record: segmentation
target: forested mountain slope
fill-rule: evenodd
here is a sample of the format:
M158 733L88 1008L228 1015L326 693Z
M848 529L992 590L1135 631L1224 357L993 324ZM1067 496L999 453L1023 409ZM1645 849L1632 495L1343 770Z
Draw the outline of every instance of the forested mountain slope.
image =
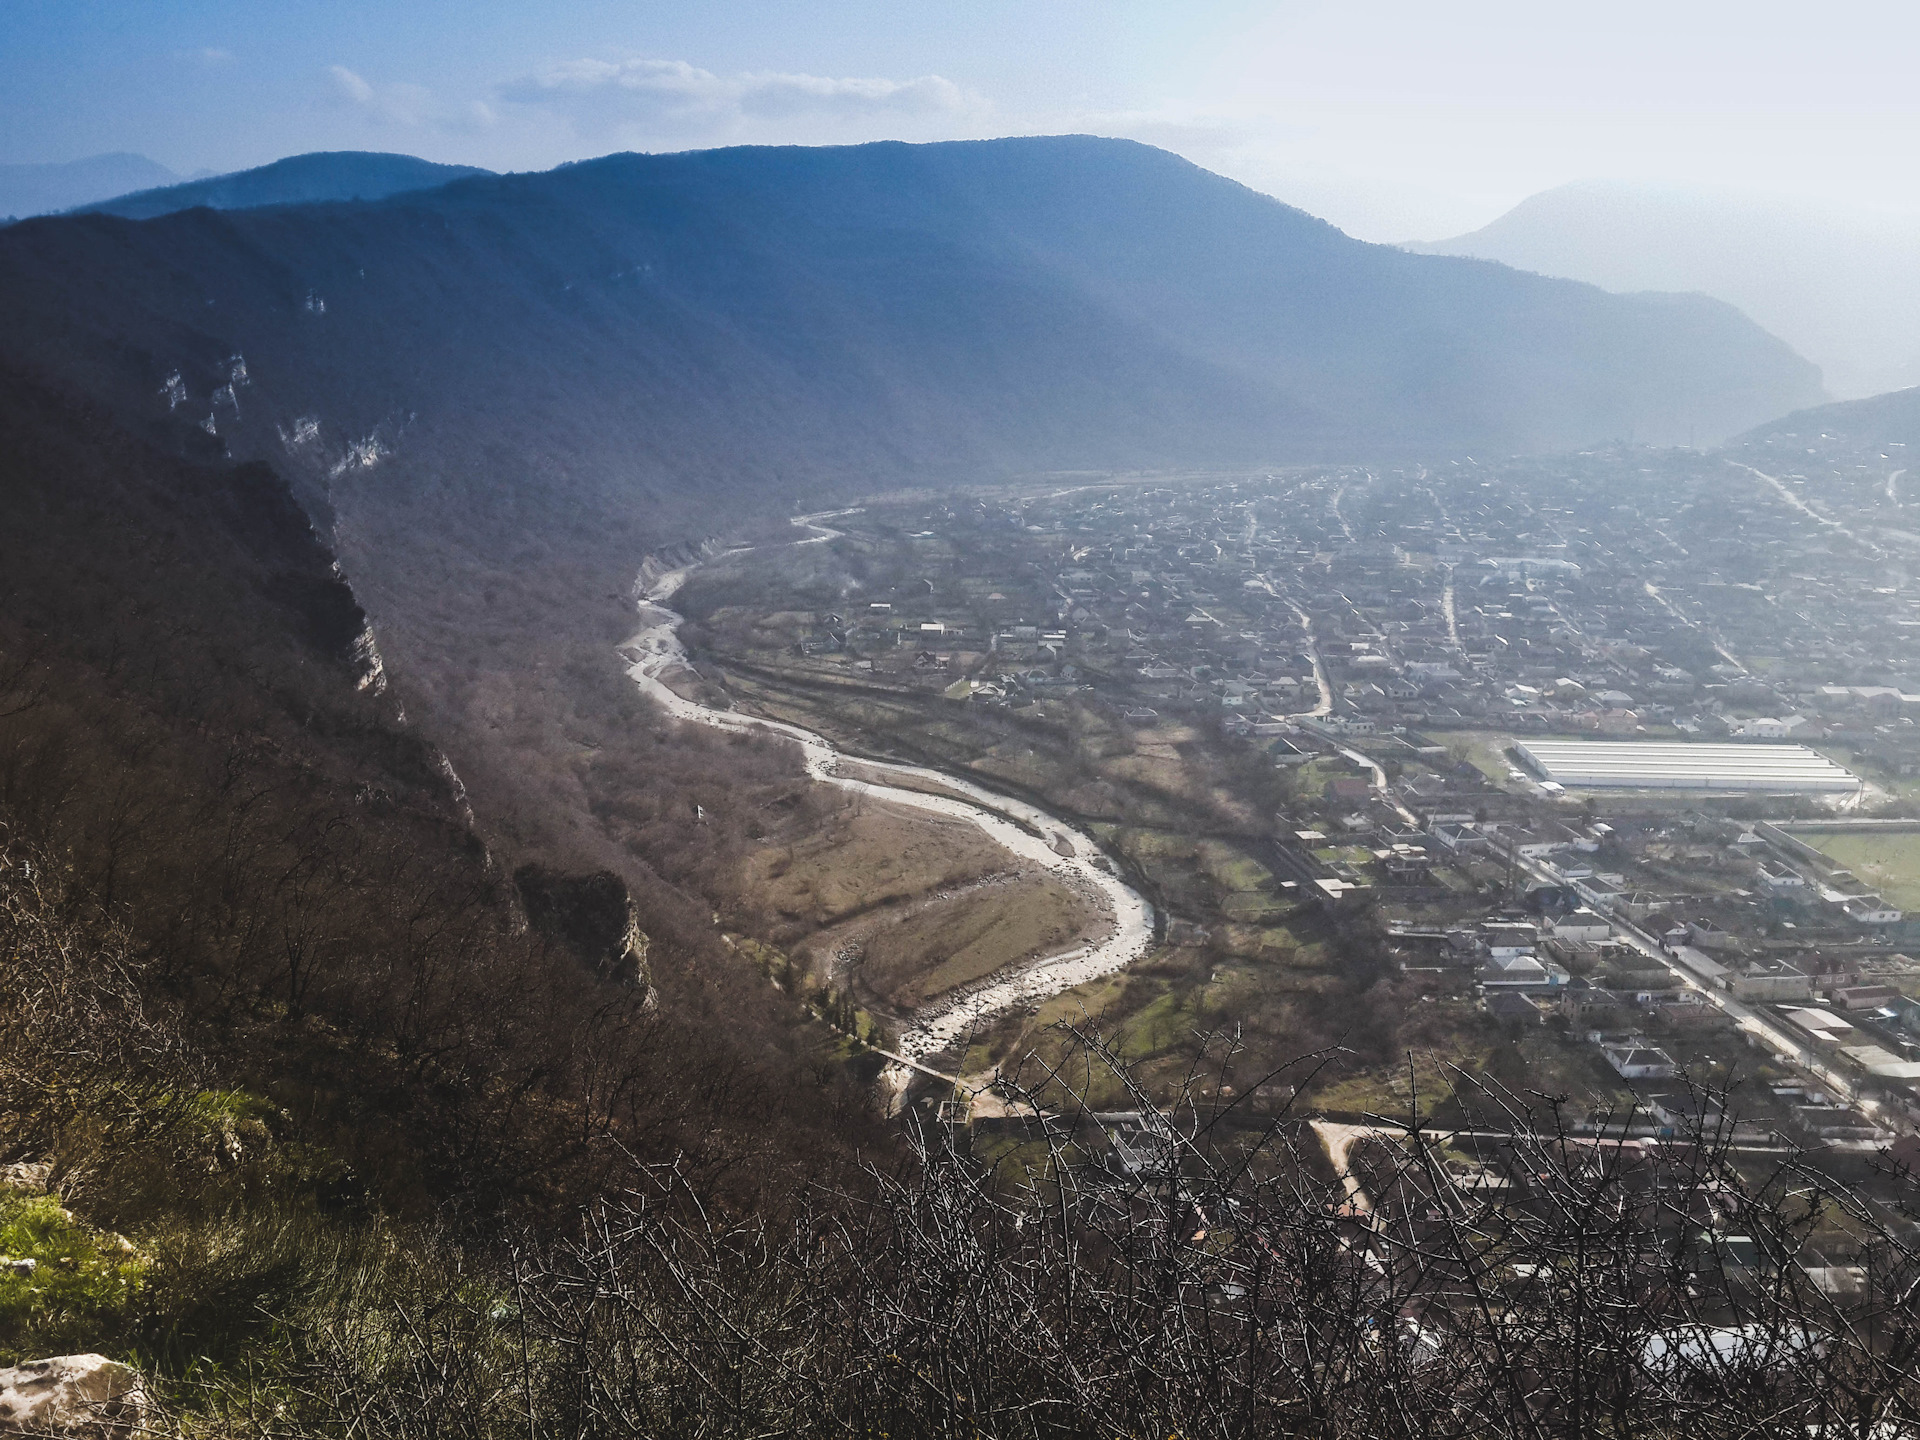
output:
M143 189L85 206L85 210L142 220L201 206L219 210L242 209L271 205L378 199L442 185L458 178L492 173L473 166L438 164L407 155L373 152L318 152L290 157L246 170L181 183Z
M737 482L897 468L908 473L1280 458L1441 447L1539 448L1611 438L1712 439L1819 396L1813 370L1727 307L1694 297L1620 297L1481 264L1364 245L1303 214L1163 153L1122 141L1063 139L614 156L539 175L490 177L343 210L182 215L136 230L95 218L46 221L9 233L0 260L10 314L85 346L124 339L152 346L149 365L164 371L189 333L248 354L279 403L349 428L400 412L472 428L497 404L489 436L603 459L610 448L664 489L746 459Z
M624 870L653 938L649 972L604 977L588 955L525 924L510 876L471 827L460 780L387 683L353 591L283 480L264 464L227 462L207 436L201 454L170 454L119 429L105 409L0 372L0 849L46 856L62 915L125 930L146 1005L207 1058L205 1083L271 1103L282 1140L334 1156L333 1198L403 1212L454 1200L483 1214L570 1205L640 1162L676 1156L744 1196L836 1163L833 1136L863 1133L842 1107L864 1103L818 1056L818 1038L712 935L707 911L635 865ZM138 1190L139 1175L87 1175L86 1127L28 1130L0 1093L0 1163L26 1159L77 1167L73 1184ZM609 874L595 879L625 917L626 884Z

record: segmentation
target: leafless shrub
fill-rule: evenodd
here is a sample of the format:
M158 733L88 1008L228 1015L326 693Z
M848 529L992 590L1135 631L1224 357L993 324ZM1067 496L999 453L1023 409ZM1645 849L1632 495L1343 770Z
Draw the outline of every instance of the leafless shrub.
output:
M1222 1088L1236 1049L1220 1039L1169 1113L1134 1088L1132 1112L1095 1112L1079 1103L1089 1077L1128 1071L1101 1036L1083 1032L1061 1064L1003 1087L1028 1120L1001 1127L1019 1143L999 1167L981 1164L958 1133L918 1132L913 1163L854 1194L818 1194L784 1224L708 1212L674 1168L654 1172L645 1190L592 1208L568 1238L519 1237L491 1266L382 1294L382 1322L314 1327L293 1413L319 1433L728 1436L1894 1436L1916 1433L1916 1258L1896 1217L1826 1177L1802 1155L1746 1155L1715 1133L1670 1143L1575 1133L1551 1103L1482 1090L1473 1124L1438 1132L1416 1119L1322 1132L1286 1113L1252 1124ZM1856 1244L1844 1267L1816 1263L1808 1243L1841 1215ZM1346 1163L1329 1167L1323 1138Z
M165 1017L151 1014L121 932L111 926L75 924L64 912L64 877L44 856L15 841L0 826L0 989L7 1001L0 1005L0 1163L47 1164L50 1182L67 1195L126 1182L128 1169L182 1141L192 1129L200 1065Z

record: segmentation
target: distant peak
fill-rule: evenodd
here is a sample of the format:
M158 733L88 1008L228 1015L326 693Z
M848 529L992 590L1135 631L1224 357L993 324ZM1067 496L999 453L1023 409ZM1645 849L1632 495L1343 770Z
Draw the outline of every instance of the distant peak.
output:
M83 208L133 219L146 219L200 206L225 210L255 208L270 205L382 199L392 195L432 188L463 178L493 174L478 167L438 163L395 152L324 151L293 155L255 168L127 194Z

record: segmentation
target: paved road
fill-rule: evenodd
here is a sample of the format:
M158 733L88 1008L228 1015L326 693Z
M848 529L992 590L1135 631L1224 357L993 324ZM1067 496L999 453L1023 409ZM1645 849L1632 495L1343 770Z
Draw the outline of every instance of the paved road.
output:
M1885 555L1883 548L1871 540L1858 534L1843 523L1816 511L1779 478L1738 462L1730 462L1738 469L1744 470L1769 485L1784 502L1818 524L1853 541L1874 555Z
M1311 619L1305 609L1295 602L1288 600L1288 605L1294 612L1304 631L1307 655L1311 662L1318 693L1318 701L1313 709L1293 715L1287 718L1317 718L1330 715L1333 707L1333 693L1315 639Z
M1389 787L1386 775L1382 766L1360 751L1346 747L1338 747L1340 754L1353 762L1364 766L1371 773L1371 783L1382 802L1393 808L1406 824L1416 830L1422 827L1419 817L1407 807Z
M1684 957L1665 950L1658 941L1630 921L1614 912L1599 894L1578 881L1567 881L1554 866L1509 851L1518 866L1545 883L1571 886L1593 908L1608 916L1621 939L1677 977L1687 988L1700 993L1736 1022L1738 1029L1762 1041L1781 1061L1807 1074L1838 1095L1859 1104L1883 1124L1908 1129L1895 1112L1861 1096L1858 1084L1812 1055L1776 1019L1730 995L1706 974L1690 966Z

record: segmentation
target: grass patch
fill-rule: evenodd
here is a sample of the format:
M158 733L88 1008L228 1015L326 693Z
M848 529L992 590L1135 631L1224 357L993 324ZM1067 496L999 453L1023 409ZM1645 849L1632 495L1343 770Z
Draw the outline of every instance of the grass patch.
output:
M33 1260L32 1274L0 1273L0 1363L12 1363L36 1353L58 1353L88 1346L101 1332L116 1329L137 1296L147 1266L125 1239L82 1225L51 1196L0 1191L0 1255L11 1261Z
M1271 871L1233 847L1217 841L1201 841L1197 848L1199 859L1206 874L1226 893L1260 891L1272 882L1273 876Z
M1416 1055L1410 1066L1407 1061L1356 1071L1331 1081L1314 1092L1313 1106L1338 1113L1361 1113L1403 1118L1410 1115L1416 1103L1423 1116L1454 1100L1461 1068L1475 1068L1467 1054L1447 1060L1430 1055Z
M949 989L977 980L1027 957L1065 948L1075 941L1092 918L1084 901L1050 876L1042 874L987 887L931 906L907 918L880 926L866 938L862 981L896 1005L912 1008Z
M1157 997L1136 1013L1128 1017L1118 1029L1118 1053L1126 1060L1138 1060L1160 1055L1177 1048L1190 1041L1193 1031L1201 1025L1193 1007L1193 995L1169 991Z
M1359 867L1371 864L1374 858L1372 851L1367 846L1330 846L1317 848L1312 852L1315 858L1326 864L1342 864Z
M843 813L831 823L766 846L748 860L747 889L761 896L779 915L809 926L823 926L882 905L965 883L1008 867L1012 857L967 821L946 819L870 800Z
M1879 891L1886 899L1903 910L1920 910L1920 833L1838 833L1800 832L1798 836L1851 871L1861 881Z
M1505 750L1514 743L1514 736L1503 732L1469 731L1448 731L1435 738L1444 741L1451 755L1464 758L1485 776L1504 787L1508 771L1515 766L1507 756Z

